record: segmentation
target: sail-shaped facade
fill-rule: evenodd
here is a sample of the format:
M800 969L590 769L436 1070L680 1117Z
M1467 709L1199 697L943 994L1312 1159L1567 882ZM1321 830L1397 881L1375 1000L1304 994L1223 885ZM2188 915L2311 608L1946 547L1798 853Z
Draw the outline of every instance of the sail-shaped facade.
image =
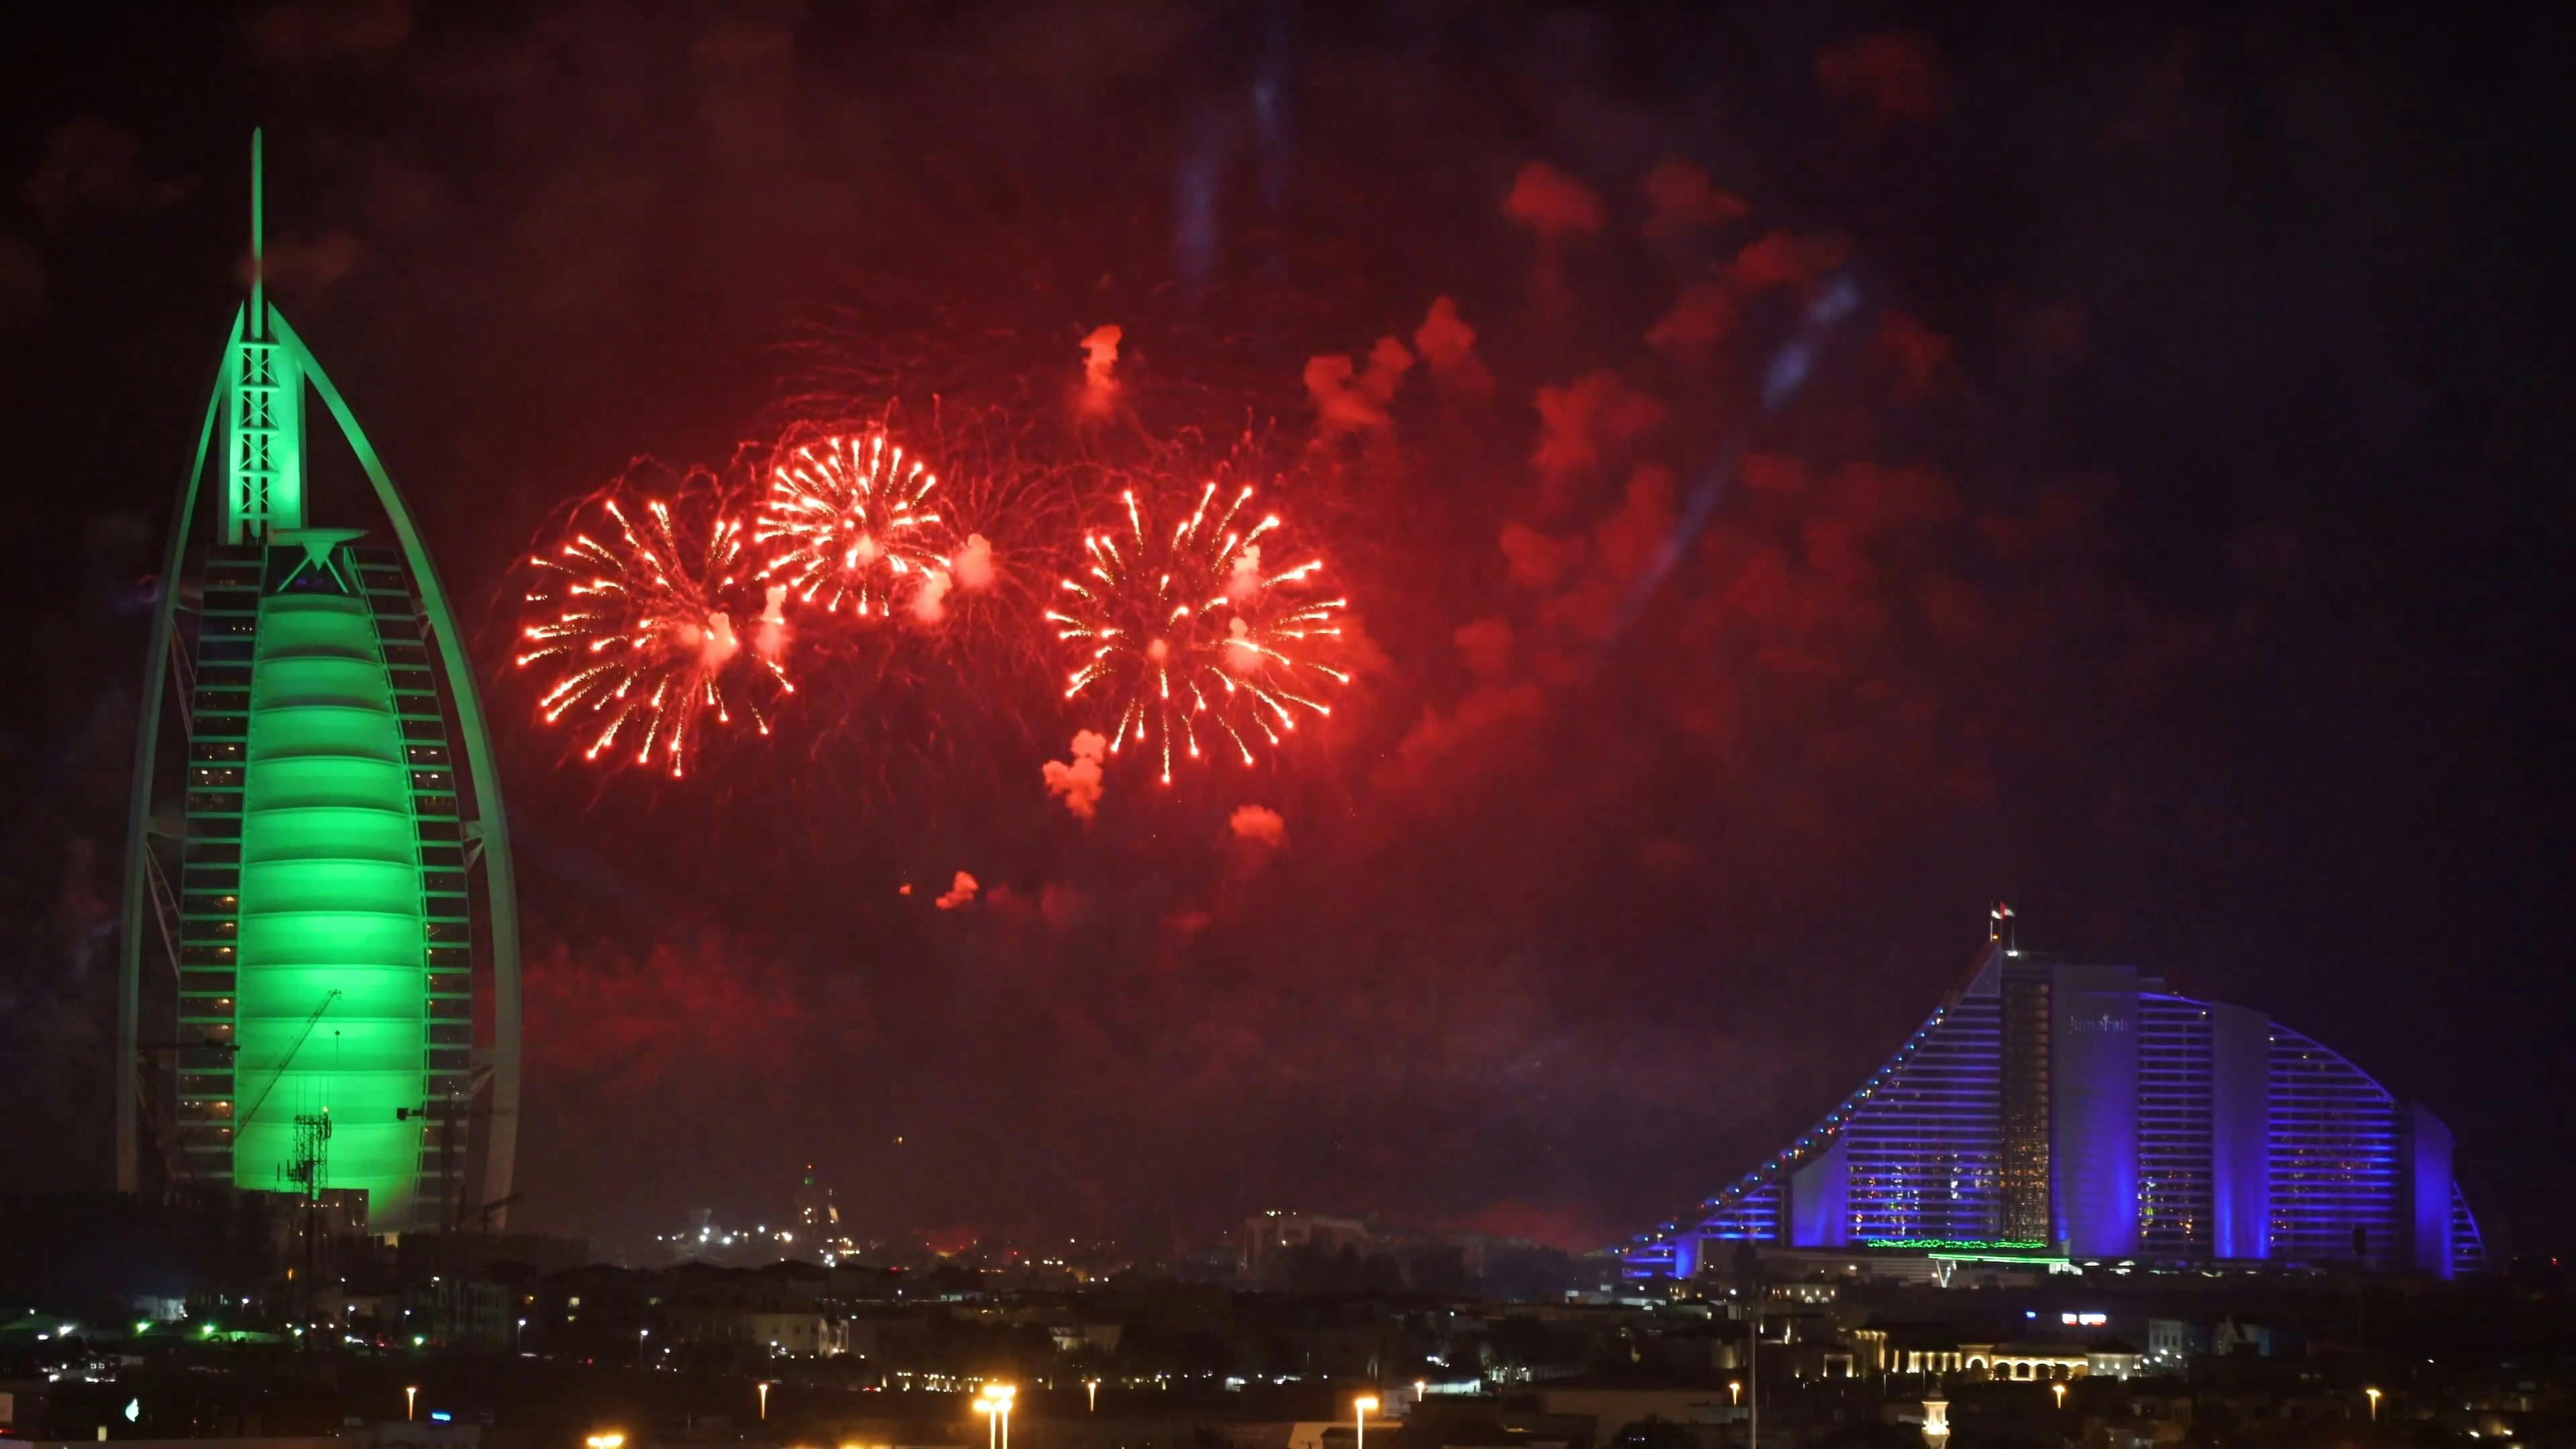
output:
M337 391L260 282L259 148L253 138L252 292L226 340L195 463L180 487L146 664L129 825L120 986L117 1157L121 1190L212 1184L314 1197L363 1191L372 1232L411 1232L499 1214L510 1200L518 1093L518 939L509 847L488 733L457 624L403 497ZM318 519L307 422L314 401L341 437L375 507Z
M2233 1263L2342 1264L2452 1276L2486 1269L2485 1243L2453 1173L2451 1133L2427 1108L2403 1102L2340 1055L2255 1010L2187 997L2130 968L2046 964L2021 957L1990 941L1966 978L1881 1067L1807 1132L1685 1214L1635 1238L1624 1253L1630 1277L1687 1276L1727 1261L1740 1244L1988 1257L2217 1265Z

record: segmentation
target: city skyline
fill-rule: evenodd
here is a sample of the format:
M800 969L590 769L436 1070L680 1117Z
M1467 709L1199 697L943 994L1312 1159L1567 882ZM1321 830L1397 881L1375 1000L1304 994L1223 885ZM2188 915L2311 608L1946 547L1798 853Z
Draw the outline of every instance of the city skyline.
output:
M701 1208L756 1223L814 1162L865 1233L1201 1241L1276 1206L1583 1247L1619 1244L1807 1129L1917 1027L2005 898L2033 956L2128 968L2289 1024L2449 1126L2461 1186L2495 1255L2554 1246L2570 1175L2554 919L2561 869L2554 468L2551 336L2527 306L2555 259L2519 222L2552 189L2495 139L2533 125L2564 27L2536 11L2478 35L2384 12L2317 36L2273 13L2051 25L1536 9L1248 19L1141 2L1096 25L1046 4L933 14L459 14L285 4L173 16L145 32L61 16L6 110L0 297L26 445L27 684L6 720L7 1052L29 1066L13 1136L34 1189L116 1183L117 1008L131 732L156 609L209 581L161 562L216 343L256 277L363 416L453 594L452 635L484 700L525 925L525 1088L504 1114L520 1150L511 1226L641 1244ZM564 617L528 570L607 518L735 519L755 552L788 440L829 434L930 459L957 536L906 554L857 535L807 561L866 575L878 627L716 569L664 671L691 744L571 731L528 640ZM1066 682L1142 596L1050 622L1045 602L1100 537L1142 546L1199 506L1220 529L1192 615L1119 658L1131 685L1344 676L1209 728ZM314 447L315 520L373 510L368 469ZM242 142L266 126L269 235L253 270ZM1277 524L1254 568L1222 511L1238 479Z

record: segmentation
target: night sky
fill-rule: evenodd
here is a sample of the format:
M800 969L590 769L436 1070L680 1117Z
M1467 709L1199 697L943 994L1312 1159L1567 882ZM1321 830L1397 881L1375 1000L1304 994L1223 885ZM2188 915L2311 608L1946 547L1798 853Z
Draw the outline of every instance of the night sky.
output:
M859 1229L1207 1235L1250 1209L1350 1211L1597 1246L1695 1202L1827 1109L1957 982L2003 898L2027 948L2162 972L2181 990L2265 1008L2445 1117L2493 1245L2556 1247L2575 1180L2565 928L2569 383L2552 217L2571 209L2558 107L2576 47L2552 7L2424 15L2285 5L2111 18L2055 7L1738 6L1597 14L1517 5L1062 4L421 7L384 0L14 30L0 139L0 384L12 436L5 529L23 669L0 709L0 1033L9 1188L105 1185L116 862L149 579L242 275L249 128L268 128L270 284L402 480L466 614L503 758L529 945L521 1225L633 1240L704 1206L743 1222L780 1212L799 1164L817 1162ZM986 496L1005 589L957 621L978 643L837 671L818 655L774 741L713 751L688 782L582 766L511 664L524 553L579 497L619 477L672 478L822 416L888 418ZM1358 676L1333 716L1259 768L1209 767L1167 789L1120 759L1086 821L1040 775L1085 723L1030 599L1121 479L1223 465L1262 482L1352 597ZM1121 328L1113 394L1086 391L1083 338Z

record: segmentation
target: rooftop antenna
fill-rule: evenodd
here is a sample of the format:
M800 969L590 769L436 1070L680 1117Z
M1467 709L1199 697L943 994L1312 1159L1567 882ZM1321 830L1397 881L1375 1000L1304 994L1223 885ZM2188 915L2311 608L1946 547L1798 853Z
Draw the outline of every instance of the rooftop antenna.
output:
M2012 924L2015 920L2015 914L2007 904L1997 900L1990 909L1990 940L2003 940L2007 955L2017 955L2017 927Z
M252 274L249 324L252 337L265 337L267 332L264 303L264 237L262 131L255 127L251 145L251 180L250 207L251 229L250 261Z

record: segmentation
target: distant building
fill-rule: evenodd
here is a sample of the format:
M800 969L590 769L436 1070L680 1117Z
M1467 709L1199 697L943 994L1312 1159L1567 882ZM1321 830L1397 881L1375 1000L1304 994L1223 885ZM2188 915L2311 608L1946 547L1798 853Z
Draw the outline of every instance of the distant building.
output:
M832 1188L818 1182L814 1165L810 1163L805 1166L793 1204L800 1235L808 1242L823 1242L838 1238L839 1215Z
M2452 1178L2452 1135L2427 1108L2402 1102L2340 1055L2257 1011L2173 994L2133 968L2038 964L1990 942L1966 979L1883 1066L1812 1129L1683 1216L1638 1236L1624 1256L1630 1278L1722 1271L1746 1243L1801 1249L1868 1249L1940 1259L2346 1264L2449 1276L2485 1271L2486 1254L2473 1214Z
M1376 1249L1376 1240L1366 1224L1357 1219L1291 1213L1269 1212L1246 1220L1242 1254L1243 1275L1254 1281L1267 1281L1281 1270L1288 1254L1299 1248L1312 1248L1333 1256L1347 1249L1364 1256Z

